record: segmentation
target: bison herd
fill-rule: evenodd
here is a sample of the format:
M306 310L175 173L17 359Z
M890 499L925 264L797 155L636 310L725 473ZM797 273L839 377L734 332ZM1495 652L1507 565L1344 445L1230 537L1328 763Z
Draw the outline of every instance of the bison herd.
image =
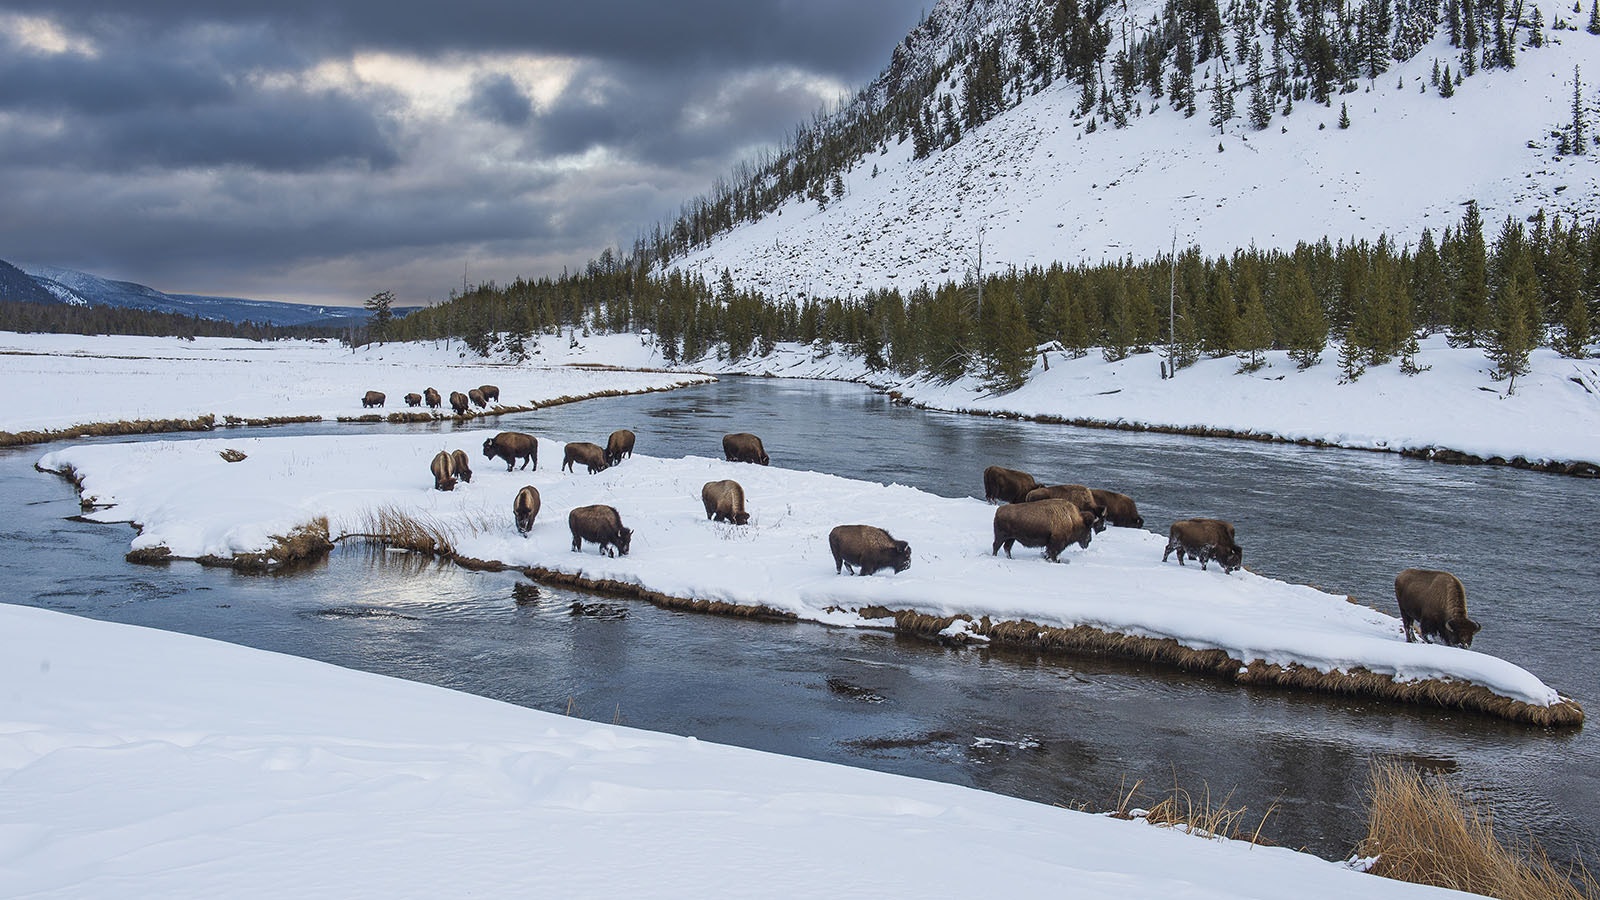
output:
M455 390L450 394L449 401L455 414L460 415L466 413L472 405L485 409L491 403L498 403L500 394L498 386L485 384L464 393ZM407 407L418 407L426 405L429 410L439 410L443 404L443 396L435 389L429 386L420 394L414 392L405 394L404 399ZM367 391L362 400L363 408L384 407L386 396L383 392Z

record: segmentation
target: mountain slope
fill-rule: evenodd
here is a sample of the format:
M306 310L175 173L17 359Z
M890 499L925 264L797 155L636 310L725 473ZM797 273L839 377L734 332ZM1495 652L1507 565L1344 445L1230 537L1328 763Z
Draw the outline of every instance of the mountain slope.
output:
M1490 227L1508 215L1522 218L1541 208L1589 217L1600 214L1600 152L1556 158L1553 131L1571 119L1574 66L1599 58L1600 36L1569 29L1544 31L1542 48L1518 46L1516 68L1482 68L1445 99L1431 82L1435 64L1456 67L1460 56L1443 26L1414 56L1322 105L1306 98L1258 132L1242 113L1250 92L1242 85L1235 99L1242 112L1220 130L1212 125L1209 95L1220 66L1234 83L1246 81L1244 68L1226 52L1194 67L1198 112L1189 118L1145 88L1132 95L1137 112L1119 129L1100 116L1081 114L1082 84L1063 77L928 156L916 160L912 140L887 140L882 152L868 153L843 176L844 195L820 208L814 197L793 196L772 213L720 235L672 263L713 276L726 266L738 283L776 295L858 295L866 289L958 279L977 266L980 243L984 268L1153 256L1176 242L1215 255L1246 246L1291 247L1300 240L1391 237L1413 244L1423 228L1457 224L1465 201L1476 198ZM1161 6L1137 3L1106 14L1113 33L1152 19ZM956 66L936 90L961 96L961 68ZM1570 6L1546 3L1540 14L1546 22L1571 13ZM911 68L907 41L886 73ZM1600 66L1582 76L1590 107ZM1338 127L1342 107L1348 109L1350 128Z

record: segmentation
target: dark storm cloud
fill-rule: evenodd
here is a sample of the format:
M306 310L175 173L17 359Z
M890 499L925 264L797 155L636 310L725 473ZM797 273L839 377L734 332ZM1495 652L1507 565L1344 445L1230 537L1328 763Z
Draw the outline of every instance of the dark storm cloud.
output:
M467 106L469 112L487 121L511 127L519 127L526 124L533 113L532 102L512 78L503 73L476 77L472 89L472 94Z

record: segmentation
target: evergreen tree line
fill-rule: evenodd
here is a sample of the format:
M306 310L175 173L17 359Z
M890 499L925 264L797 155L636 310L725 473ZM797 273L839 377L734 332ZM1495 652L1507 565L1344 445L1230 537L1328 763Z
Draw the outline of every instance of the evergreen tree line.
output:
M1338 361L1347 379L1359 378L1366 367L1396 360L1415 373L1418 336L1444 332L1452 345L1482 347L1503 379L1524 374L1531 349L1545 344L1572 358L1584 355L1600 321L1600 220L1586 224L1538 215L1526 223L1507 218L1490 242L1476 204L1469 203L1461 221L1400 248L1390 239L1302 243L1291 251L1247 249L1211 258L1194 248L1148 260L1022 268L911 290L881 289L859 298L779 297L738 289L727 269L712 283L677 269L658 275L637 264L593 263L583 272L501 286L489 284L389 324L395 339L458 339L485 354L500 341L515 356L529 356L540 336L649 331L667 363L766 355L782 340L812 344L818 352L857 353L871 369L948 378L974 374L1001 390L1019 385L1037 360L1039 346L1053 344L1074 357L1098 351L1110 362L1157 348L1169 353L1174 372L1202 357L1239 356L1241 370L1260 368L1267 350L1285 350L1302 368L1318 363L1332 339L1341 343Z
M248 322L234 323L178 313L99 305L82 306L71 304L0 300L0 330L23 333L120 334L191 339L198 337L224 337L263 340L299 338L352 338L347 326L281 326Z

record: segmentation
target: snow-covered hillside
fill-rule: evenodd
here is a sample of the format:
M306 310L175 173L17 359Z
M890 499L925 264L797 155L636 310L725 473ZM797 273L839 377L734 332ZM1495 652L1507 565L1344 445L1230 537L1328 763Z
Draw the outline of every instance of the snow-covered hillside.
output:
M1121 129L1077 115L1081 88L1064 78L922 160L913 159L913 141L888 140L884 152L867 154L844 177L845 195L825 207L798 195L764 218L738 227L673 263L713 278L726 266L739 284L774 296L859 295L866 289L957 280L976 266L981 245L985 272L1033 264L1093 262L1165 253L1174 240L1213 255L1247 247L1290 247L1302 240L1391 237L1413 244L1423 228L1458 224L1465 201L1477 199L1489 224L1543 209L1590 217L1600 212L1600 152L1557 159L1552 131L1571 120L1574 67L1589 63L1582 90L1591 109L1600 70L1600 36L1573 29L1545 30L1543 48L1519 47L1515 69L1481 69L1445 98L1431 85L1435 64L1458 68L1459 50L1450 46L1442 25L1439 36L1407 61L1323 106L1307 99L1257 132L1242 113L1219 133L1210 120L1209 96L1219 57L1194 69L1199 112L1188 118L1145 89L1133 97L1142 112ZM1146 0L1107 14L1114 30L1147 22L1162 6ZM1567 4L1543 2L1543 21L1578 18ZM1244 67L1231 63L1224 76L1245 83ZM952 75L938 90L959 95L958 75ZM1348 107L1349 129L1337 127L1342 107Z

